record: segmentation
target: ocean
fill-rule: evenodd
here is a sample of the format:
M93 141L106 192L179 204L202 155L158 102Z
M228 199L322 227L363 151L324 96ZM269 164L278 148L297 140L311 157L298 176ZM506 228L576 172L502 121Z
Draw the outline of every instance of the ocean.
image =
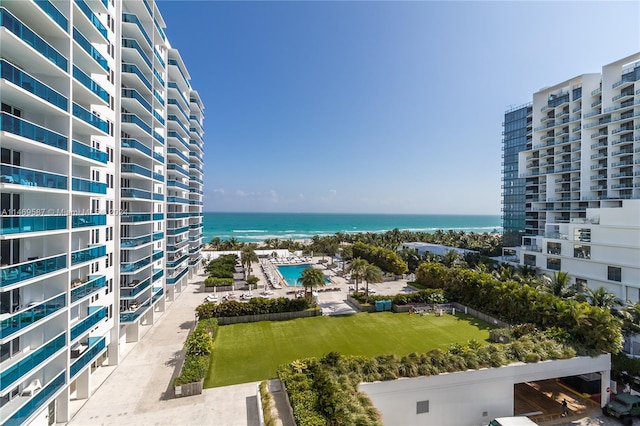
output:
M245 242L256 242L268 239L309 239L316 235L322 236L334 234L338 232L347 233L373 232L378 233L394 229L406 230L418 232L433 232L439 229L482 233L483 232L502 232L500 215L427 215L405 214L354 214L292 213L204 213L203 222L203 242L208 243L214 236L226 241L231 238Z

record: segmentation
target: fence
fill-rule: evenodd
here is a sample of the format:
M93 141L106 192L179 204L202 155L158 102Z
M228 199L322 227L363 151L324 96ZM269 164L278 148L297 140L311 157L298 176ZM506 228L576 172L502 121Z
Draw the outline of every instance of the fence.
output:
M218 320L219 325L227 325L241 323L246 323L264 321L278 321L318 316L322 315L321 310L319 309L311 309L313 310L308 310L293 312L274 313L268 314L252 315L248 315L233 317L219 317Z
M489 323L495 326L502 328L509 328L510 324L507 323L485 314L481 312L471 308L469 308L461 304L455 302L451 304L458 310L474 317Z

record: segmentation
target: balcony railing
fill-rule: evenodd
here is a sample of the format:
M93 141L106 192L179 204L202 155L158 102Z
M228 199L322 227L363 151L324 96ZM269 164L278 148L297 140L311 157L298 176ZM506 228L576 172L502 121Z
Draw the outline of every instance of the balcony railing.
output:
M43 403L59 391L65 384L65 371L61 372L61 373L48 383L37 393L32 397L15 413L9 419L3 419L3 425L9 426L26 424L26 420L38 410L42 409Z
M132 14L124 13L122 15L122 22L125 23L131 23L135 24L143 35L145 39L149 45L150 47L153 44L144 27L136 15Z
M132 39L123 38L122 41L122 47L125 48L131 48L136 50L140 55L144 61L149 67L151 69L153 68L152 64L146 53L145 53L143 49L140 45L136 40Z
M189 158L185 155L178 149L174 147L171 147L167 149L167 153L175 155L182 159L187 163L189 163ZM175 132L168 132L168 136L171 137L175 137L179 140L184 144L185 144L185 147L188 147L182 138Z
M166 283L172 285L174 284L187 274L188 270L186 267L184 270L183 270L175 276L170 278L167 278Z
M163 68L167 67L159 52L154 48L154 54L155 56L158 60L162 67Z
M108 35L106 29L102 23L93 12L89 6L82 0L75 0L75 2L92 24L105 39L108 39Z
M134 114L123 113L122 112L121 117L122 122L135 124L145 131L148 134L152 133L151 132L151 127L145 122L136 115Z
M19 233L37 232L59 230L67 229L67 223L66 216L0 216L0 235L5 235Z
M122 72L127 73L136 74L147 88L150 90L152 89L152 85L146 77L139 69L135 64L131 64L123 63L121 68Z
M155 109L153 112L153 116L163 125L165 125L165 120Z
M89 307L89 315L83 319L78 323L71 328L70 335L70 340L72 341L76 339L81 336L81 335L107 317L107 307Z
M158 201L164 201L164 194L158 193L153 193L153 200Z
M153 92L154 96L159 102L162 106L165 106L165 102L163 98L162 97L159 92L154 89Z
M4 391L21 378L25 376L66 345L66 336L64 333L35 350L28 352L28 355L17 363L9 367L0 374L0 391Z
M30 261L12 265L0 268L0 287L17 283L53 272L62 269L66 268L66 263L67 256L64 254L57 256L53 256L48 258Z
M122 97L126 98L135 99L148 111L151 112L152 108L150 104L148 102L137 90L133 89L123 89L125 88L121 89Z
M82 156L102 163L106 165L108 161L108 157L107 153L77 141L73 140L72 143L72 152Z
M97 62L99 66L103 69L108 72L109 70L108 62L93 46L76 28L73 28L73 38L84 51Z
M186 176L187 177L189 177L189 172L183 168L178 165L174 164L168 164L167 167L168 170L174 170Z
M46 42L18 19L8 12L4 7L0 7L0 26L4 27L33 48L57 66L66 72L68 67L68 60L54 48Z
M147 278L141 282L135 280L130 283L126 286L122 286L120 289L120 297L123 299L131 298L135 298L139 294L146 289L151 285L151 278Z
M150 221L151 219L151 214L145 213L132 213L130 214L125 214L121 216L121 221L125 223L139 222L143 222Z
M160 240L164 238L164 233L162 232L157 232L153 234L153 241L155 241Z
M126 198L133 198L150 200L151 198L151 192L144 190L137 189L131 188L122 188L121 191L121 197Z
M151 178L152 174L151 170L133 163L121 163L121 173L133 173L142 176L146 177Z
M64 150L67 150L68 144L68 139L64 136L60 134L44 128L9 114L2 112L0 116L0 130L5 131L57 148Z
M67 189L67 177L62 175L55 174L47 172L2 164L0 167L0 182L28 186L43 187L57 189Z
M93 293L102 288L106 287L107 284L105 276L89 276L89 281L81 284L71 289L71 304Z
M164 80L160 74L155 68L153 71L154 76L155 76L159 83L161 83L161 85L163 88L165 83Z
M121 148L130 148L135 149L140 152L148 156L149 156L153 155L151 149L147 147L147 146L135 139L121 139Z
M120 268L120 272L125 273L130 273L135 272L140 269L150 264L151 262L151 255L135 262L129 262L121 263Z
M105 133L109 133L109 128L108 123L87 110L79 105L73 102L72 112L74 116Z
M106 256L106 246L102 246L90 248L71 252L71 265L74 265L90 261Z
M60 295L28 308L28 309L15 313L7 318L0 321L0 338L3 339L24 328L28 327L44 318L57 312L65 306L65 294L60 294Z
M153 220L155 221L159 220L163 220L164 218L164 214L162 213L154 213L153 216Z
M152 261L156 261L162 258L164 254L165 253L161 250L154 250L154 251L152 255Z
M71 218L72 228L77 228L99 226L106 225L106 215L101 215L73 215Z
M120 323L128 323L136 321L139 316L151 306L151 300L148 300L142 304L133 311L127 312L120 312Z
M168 198L167 196L167 202L170 203L181 203L188 204L190 200L187 199L182 197L173 196L169 196Z
M159 142L164 145L165 141L165 139L159 133L154 130L153 133L153 137Z
M125 249L137 247L141 245L147 244L151 242L151 237L152 236L148 235L141 236L132 238L120 238L120 247Z
M167 182L167 186L172 187L177 187L185 190L189 190L189 186L181 182L174 180L168 180Z
M169 59L168 61L169 65L173 65L176 66L180 73L183 79L187 84L188 82L188 80L185 75L180 65L177 60L173 59Z
M106 341L104 337L98 339L89 337L90 347L78 358L72 363L69 370L70 372L70 377L74 376L85 366L89 364L105 349L106 345ZM91 344L93 340L95 343Z
M180 258L172 261L167 261L166 263L166 267L170 269L174 269L175 268L185 261L188 257L188 255L185 255Z
M5 79L57 107L66 111L68 108L68 99L61 94L35 78L16 67L12 64L3 59L0 62L0 72L1 78Z
M36 4L52 19L66 32L68 32L68 21L66 17L48 0L34 0L35 5Z
M109 93L105 90L82 71L74 65L73 68L73 77L84 86L99 97L104 101L108 103L109 101Z
M107 187L105 183L96 182L88 180L73 177L72 180L72 190L76 191L92 193L97 194L106 194Z

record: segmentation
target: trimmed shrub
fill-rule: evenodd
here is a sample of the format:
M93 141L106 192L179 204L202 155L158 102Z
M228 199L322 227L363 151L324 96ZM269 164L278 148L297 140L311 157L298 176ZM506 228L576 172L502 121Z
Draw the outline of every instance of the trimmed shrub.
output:
M217 333L218 327L217 319L212 318L199 321L195 329L187 338L185 342L185 357L182 369L179 376L174 379L174 386L178 386L202 380L207 374L209 367L210 356L213 349L215 337Z
M230 317L265 314L303 311L312 307L311 302L305 298L301 298L291 299L282 297L277 299L255 298L251 299L248 303L244 303L235 301L229 301L218 304L208 302L200 305L196 308L196 312L199 319L215 318L222 317Z
M234 282L233 278L233 274L230 278L225 278L211 277L213 276L207 277L204 281L204 283L205 287L209 287L226 286L232 285Z

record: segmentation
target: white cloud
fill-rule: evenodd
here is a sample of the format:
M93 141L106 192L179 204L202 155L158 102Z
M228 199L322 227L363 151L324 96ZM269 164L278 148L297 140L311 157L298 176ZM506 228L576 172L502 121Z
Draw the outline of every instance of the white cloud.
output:
M327 192L329 192L329 196L331 197L335 197L337 194L337 190L333 189L331 189Z
M222 188L217 188L213 190L213 194L214 193L224 194L225 192L226 191Z

